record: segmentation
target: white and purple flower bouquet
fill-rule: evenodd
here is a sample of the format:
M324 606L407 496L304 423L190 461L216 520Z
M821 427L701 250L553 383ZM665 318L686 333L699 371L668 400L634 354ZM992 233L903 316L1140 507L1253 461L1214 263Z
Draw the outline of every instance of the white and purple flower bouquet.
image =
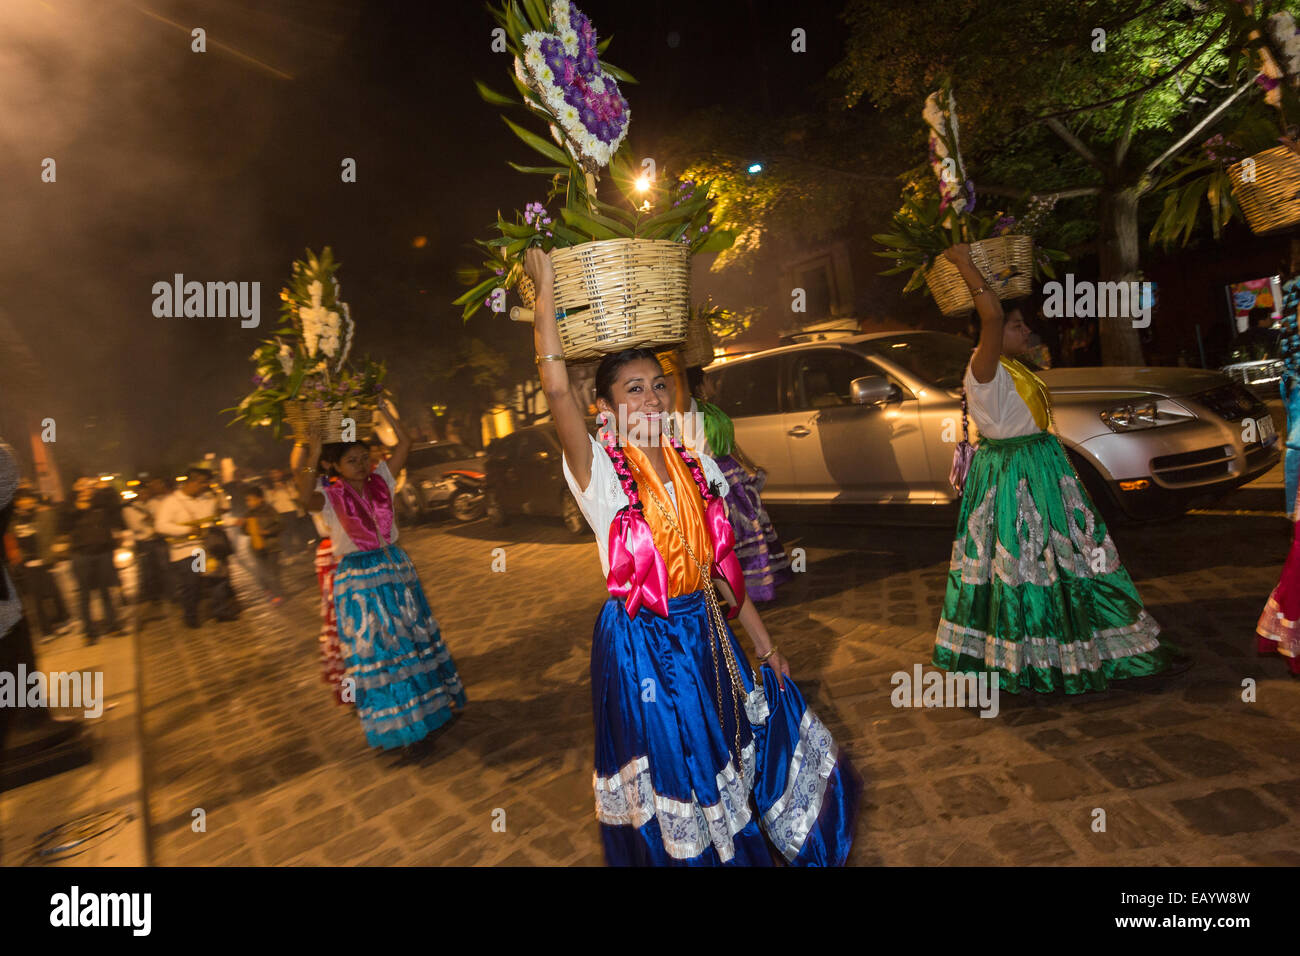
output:
M649 174L629 158L625 144L631 113L618 83L636 83L632 77L600 58L609 40L600 41L590 20L569 0L508 0L490 11L505 34L507 50L514 58L510 79L520 99L495 92L481 82L475 83L482 98L493 106L524 106L546 123L549 139L502 117L518 138L546 159L549 165L531 166L509 163L517 171L548 177L550 187L544 199L507 218L498 214L494 238L475 242L490 254L480 270L470 270L466 281L473 286L455 301L467 318L481 306L503 311L498 291L513 288L521 281L523 252L533 245L547 251L600 240L623 238L678 241L688 245L691 253L723 250L733 244L734 233L714 226L709 183L681 183L675 177ZM612 204L598 199L595 185L604 169L620 194Z
M283 424L285 402L299 401L316 410L339 404L357 408L375 405L383 388L385 365L364 358L354 367L348 363L355 327L347 303L342 301L336 274L338 267L328 246L318 256L308 249L305 258L294 263L290 284L280 291L280 324L271 338L264 339L250 356L256 370L251 380L255 388L232 409L236 414L231 424L241 421L252 427L270 425L278 438Z

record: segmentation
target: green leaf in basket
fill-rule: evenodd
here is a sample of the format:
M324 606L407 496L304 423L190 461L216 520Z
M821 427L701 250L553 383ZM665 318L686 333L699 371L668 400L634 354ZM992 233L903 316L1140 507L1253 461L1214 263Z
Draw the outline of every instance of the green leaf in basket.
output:
M639 82L629 74L622 70L617 68L600 59L599 64L603 72L612 76L618 81L636 85Z
M550 142L514 123L506 117L501 117L507 126L525 143L549 159L562 164L568 165L567 155Z
M707 235L704 241L694 247L693 252L719 252L730 248L734 245L735 237L734 231L726 229L715 229Z
M586 241L586 237L580 233L566 227L554 221L550 226L555 238L561 239L569 245L576 245Z
M513 239L525 238L531 236L535 233L535 229L531 226L523 224L510 223L500 218L497 223L497 228L505 235Z
M566 206L560 211L566 223L582 231L595 240L601 240L619 238L623 237L620 232L621 227L616 223L598 215L585 214Z
M547 29L550 24L550 18L544 0L524 0L524 9L530 25L533 30L542 31Z
M507 160L507 164L517 171L525 173L548 175L548 176L569 174L572 170L568 167L552 166L527 166L518 164Z
M453 301L452 305L463 305L476 299L481 300L495 287L501 283L501 277L493 275L472 288Z
M498 93L479 80L475 80L474 82L478 92L482 99L490 104L500 106L514 106L518 105L517 101L505 95Z

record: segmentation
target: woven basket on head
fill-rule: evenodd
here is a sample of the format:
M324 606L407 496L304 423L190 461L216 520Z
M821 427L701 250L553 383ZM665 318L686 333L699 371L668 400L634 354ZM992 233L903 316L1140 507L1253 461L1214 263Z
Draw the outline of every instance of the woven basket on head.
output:
M714 359L714 341L708 321L699 311L693 313L688 323L686 338L681 348L682 361L685 368L708 366Z
M616 239L594 241L550 252L555 271L555 307L563 312L557 323L566 360L580 360L635 347L662 348L678 344L685 338L690 311L690 280L689 247L668 240Z
M1300 223L1300 156L1290 147L1283 145L1265 151L1243 160L1229 168L1233 196L1241 207L1252 231L1257 234L1271 233Z
M372 420L373 407L360 405L329 404L317 409L313 401L298 399L287 401L284 408L284 419L291 426L294 439L309 440L316 436L324 443L344 441L343 434L344 418L351 418L354 423L354 441L364 437L366 430Z
M519 278L516 284L516 289L524 305L529 309L534 309L536 300L536 290L534 282L527 274L523 274Z
M980 240L972 244L972 257L977 263L985 256L988 264L988 288L1002 300L1015 299L1027 295L1032 291L1033 273L1033 241L1031 236L1013 235ZM945 317L967 314L974 309L974 302L965 281L954 264L941 255L926 273L925 281Z

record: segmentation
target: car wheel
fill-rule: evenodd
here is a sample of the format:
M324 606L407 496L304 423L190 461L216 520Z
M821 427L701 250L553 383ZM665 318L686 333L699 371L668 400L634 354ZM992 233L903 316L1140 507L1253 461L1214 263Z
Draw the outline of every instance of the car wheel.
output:
M490 524L495 527L501 527L508 523L508 517L501 505L495 493L489 491L484 497L484 501L485 513Z
M567 490L562 497L561 514L565 526L572 534L583 534L587 529L586 520L573 497Z
M458 521L465 522L473 521L483 516L485 509L484 496L479 493L467 491L455 493L450 502L451 513Z

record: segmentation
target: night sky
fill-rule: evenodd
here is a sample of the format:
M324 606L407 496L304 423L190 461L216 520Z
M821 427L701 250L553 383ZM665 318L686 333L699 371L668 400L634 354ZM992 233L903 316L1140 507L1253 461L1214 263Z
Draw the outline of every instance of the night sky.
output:
M59 460L65 482L74 470L170 470L195 451L239 451L221 413L249 390L249 353L275 323L279 288L305 247L331 245L342 264L339 281L359 327L354 352L387 359L398 396L418 393L428 345L461 333L455 268L476 261L465 246L503 212L544 196L545 181L509 170L504 160L537 161L473 90L476 77L507 93L509 58L490 50L493 22L481 4L366 0L5 0L0 5L0 309L37 356L44 387L19 391L0 382L0 402L59 422ZM844 31L835 20L838 3L790 4L751 0L590 1L580 4L602 36L615 36L606 57L641 81L623 89L632 109L631 141L636 155L654 155L655 141L683 115L713 106L763 111L808 109L813 87L838 58ZM262 327L242 329L237 318L154 318L152 285L177 273L196 281L261 281ZM478 313L469 328L481 335L531 337L531 327ZM790 56L790 30L808 30L809 53ZM191 52L191 28L206 28L208 52ZM357 183L339 180L344 156L357 161ZM57 162L57 183L40 181L44 158ZM105 435L119 442L109 460L98 460Z

